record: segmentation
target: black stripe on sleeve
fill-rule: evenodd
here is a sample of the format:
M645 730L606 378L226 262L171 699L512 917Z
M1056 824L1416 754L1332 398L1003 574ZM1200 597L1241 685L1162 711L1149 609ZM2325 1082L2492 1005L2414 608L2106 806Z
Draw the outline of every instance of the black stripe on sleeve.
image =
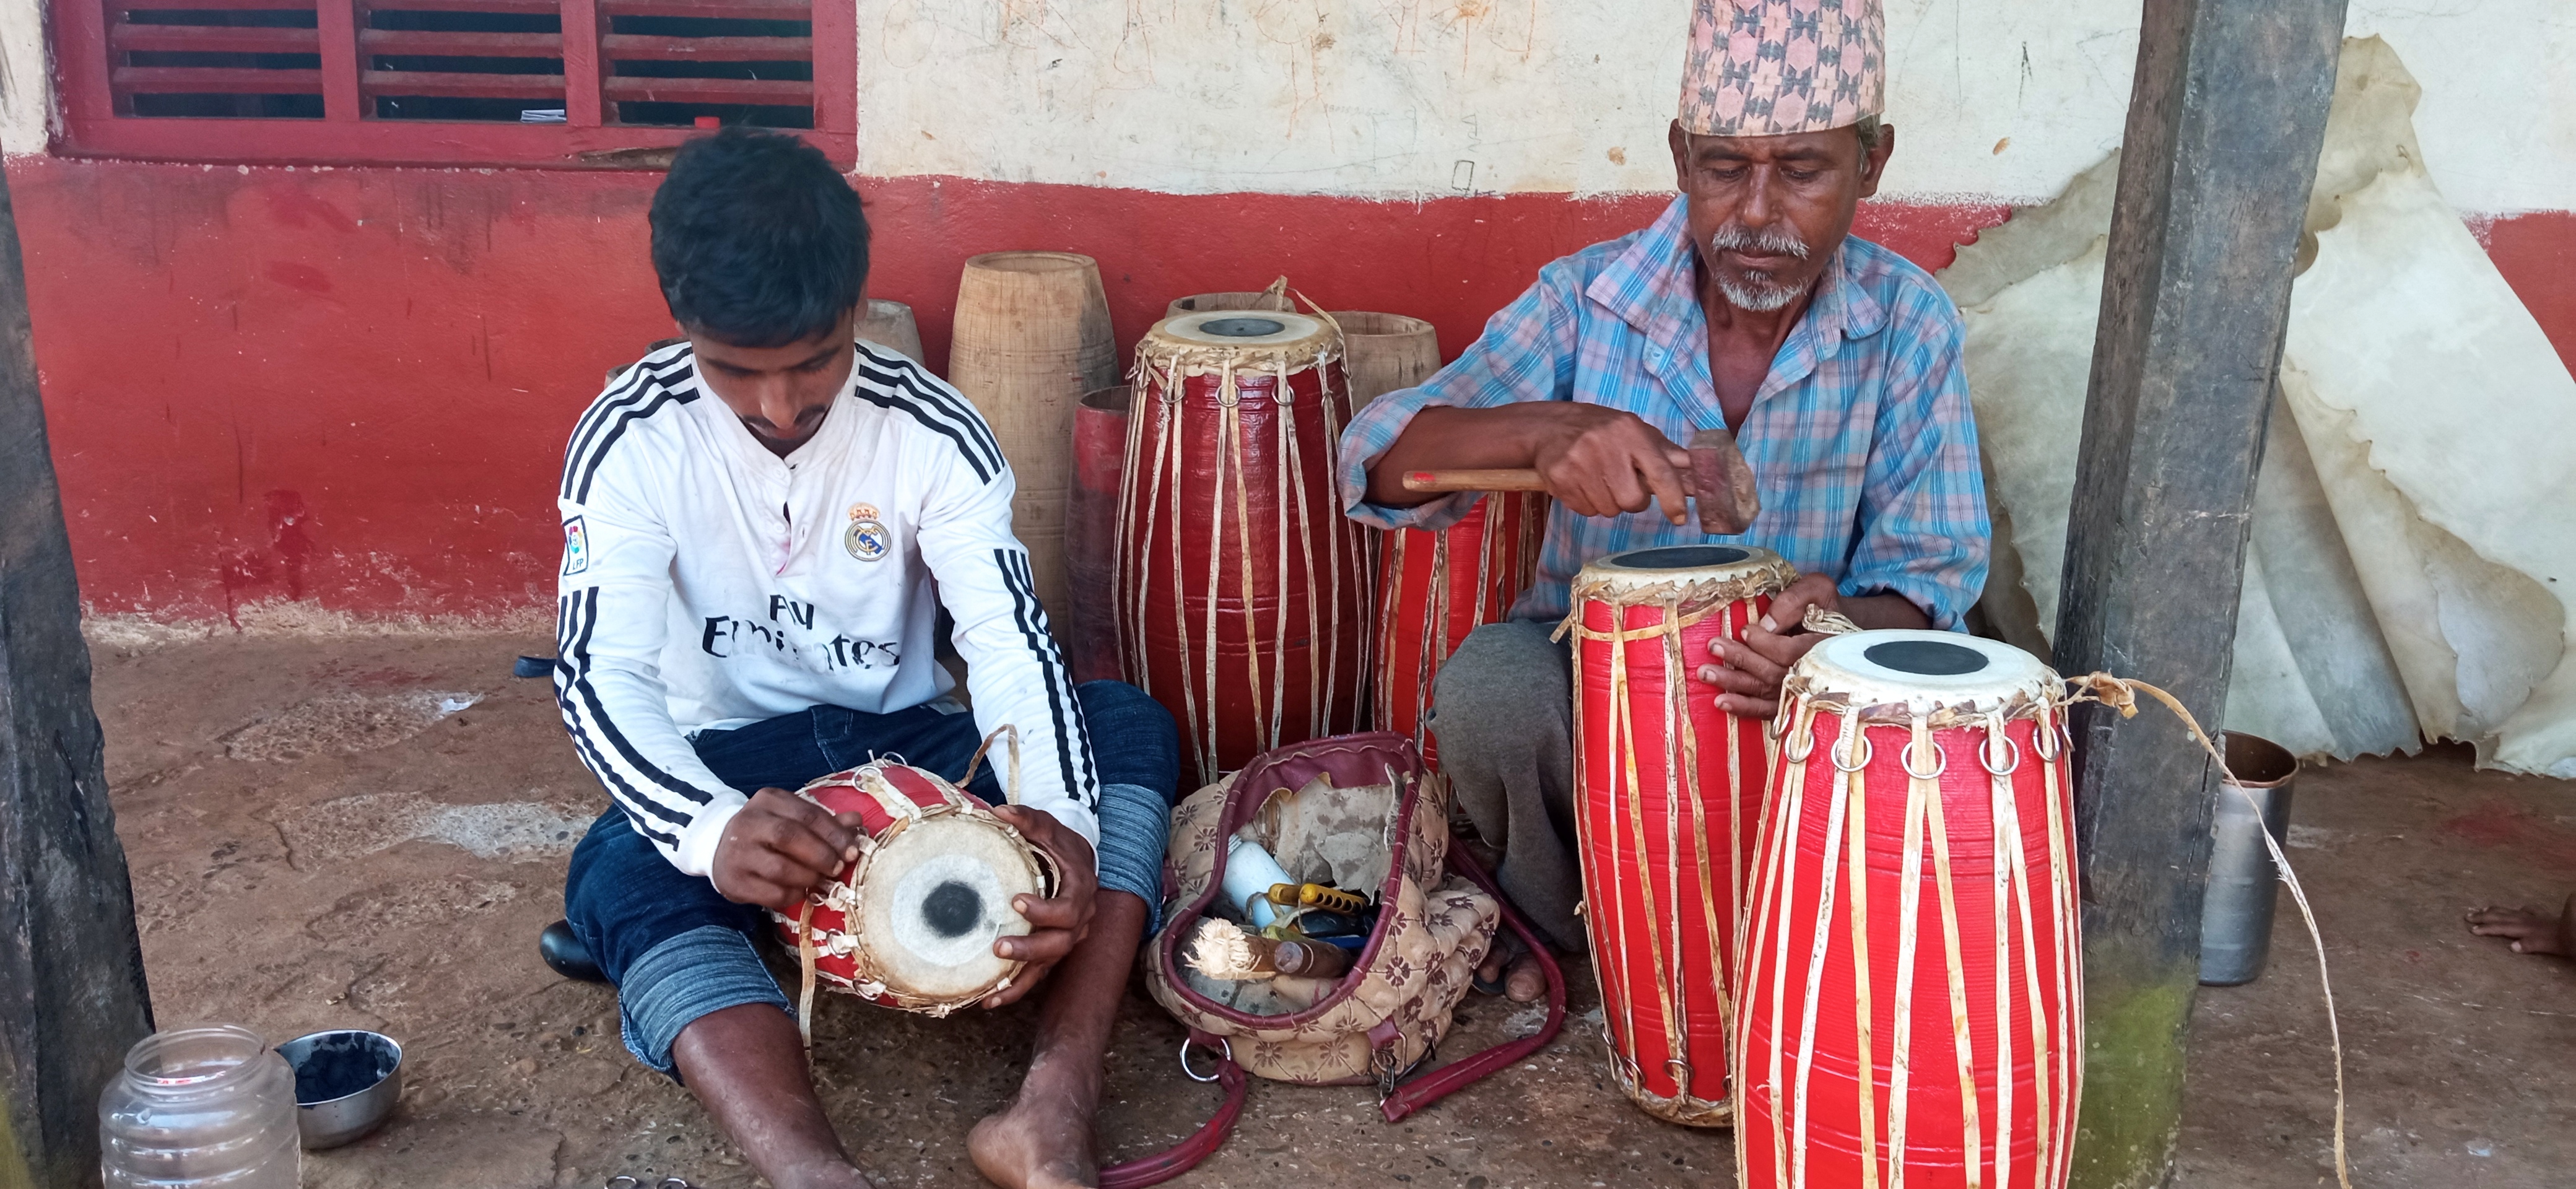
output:
M581 761L605 785L613 803L639 834L675 849L679 845L676 833L656 830L638 810L639 806L683 829L692 819L645 796L613 768L580 721L580 715L570 695L571 664L557 660L556 700L563 720ZM559 598L559 655L573 636L581 602L574 597Z
M997 472L1005 467L1005 459L989 426L969 402L931 377L917 364L904 357L887 358L863 350L862 354L879 366L864 375L890 387L898 387L917 400L926 403L963 429L980 449L991 468Z
M594 587L575 597L584 601L581 625L571 650L564 655L571 661L571 685L579 694L591 718L612 748L634 769L655 784L697 804L710 804L714 798L709 793L660 769L644 757L615 726L588 677L590 666L588 644L596 623L598 588Z
M615 443L634 422L649 417L667 404L687 405L696 399L696 392L673 386L656 386L661 388L651 400L640 407L619 414L613 427L597 442L581 465L578 483L574 484L573 469L567 466L566 484L573 489L569 497L576 503L586 502L588 492L599 468ZM675 382L688 380L689 372L674 378Z
M979 454L988 469L997 473L1004 468L1005 459L987 423L962 397L934 382L926 382L923 373L907 359L874 368L861 368L861 377L887 389L887 394L908 397L919 407L914 413L918 417L923 409L932 412L963 433L960 445Z
M993 467L998 471L1006 465L1006 460L988 423L962 396L935 383L924 383L921 376L908 372L899 374L903 387L917 398L930 404L958 422L976 441Z
M1084 745L1087 732L1067 721L1067 706L1072 703L1069 675L1062 672L1062 663L1057 648L1047 632L1043 609L1034 595L1025 553L997 547L993 554L1013 600L1015 618L1024 640L1036 655L1056 735L1058 759L1063 785L1069 797L1087 807L1096 807L1097 793L1081 777L1089 773L1088 754L1078 763L1074 748ZM1073 714L1079 720L1079 706L1073 705Z
M986 466L967 439L954 427L937 420L921 407L906 398L886 393L873 392L863 385L853 389L853 396L884 409L906 413L926 428L951 440L958 448L961 458L974 470L979 482L989 484L995 472Z
M565 478L559 489L559 496L569 498L572 493L575 462L585 454L601 428L619 411L641 399L657 384L668 383L671 376L693 375L693 368L685 361L662 361L679 363L673 372L654 371L655 361L649 358L623 375L610 391L595 401L578 422L568 442L565 458Z

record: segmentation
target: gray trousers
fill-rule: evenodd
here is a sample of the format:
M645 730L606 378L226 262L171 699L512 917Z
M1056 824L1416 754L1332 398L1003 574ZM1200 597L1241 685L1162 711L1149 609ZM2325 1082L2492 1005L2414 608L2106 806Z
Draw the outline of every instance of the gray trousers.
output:
M1575 849L1569 645L1550 641L1553 623L1505 622L1478 627L1438 671L1430 727L1455 797L1485 843L1504 854L1496 875L1502 890L1529 923L1563 950L1581 951L1587 941L1574 911L1583 894Z

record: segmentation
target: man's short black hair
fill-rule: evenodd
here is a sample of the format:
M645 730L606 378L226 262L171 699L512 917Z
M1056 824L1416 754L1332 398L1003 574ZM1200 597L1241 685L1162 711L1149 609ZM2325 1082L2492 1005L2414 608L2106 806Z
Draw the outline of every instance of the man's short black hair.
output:
M819 150L792 136L729 127L712 135L689 140L678 151L650 209L652 259L670 312L683 327L739 347L773 347L798 342L829 330L858 303L868 268L868 231L857 193Z

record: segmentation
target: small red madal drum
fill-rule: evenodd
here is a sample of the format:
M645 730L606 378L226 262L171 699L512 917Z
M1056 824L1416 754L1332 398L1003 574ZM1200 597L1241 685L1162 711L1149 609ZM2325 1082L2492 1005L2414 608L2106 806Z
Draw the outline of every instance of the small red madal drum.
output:
M834 814L857 813L865 835L858 860L844 865L809 901L814 973L821 983L885 1006L942 1017L1010 986L1025 964L992 953L997 938L1029 934L1030 924L1011 904L1018 894L1052 897L1057 881L1048 859L976 796L923 769L892 763L876 763L819 778L796 794ZM798 918L772 912L788 945L801 953Z

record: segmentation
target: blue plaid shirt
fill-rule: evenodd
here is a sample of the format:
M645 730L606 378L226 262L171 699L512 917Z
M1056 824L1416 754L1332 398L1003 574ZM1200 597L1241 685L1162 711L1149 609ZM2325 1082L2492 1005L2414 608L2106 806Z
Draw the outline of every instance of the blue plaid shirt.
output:
M1536 584L1514 606L1514 618L1552 620L1566 614L1570 582L1589 559L1629 549L1710 542L1747 544L1775 550L1803 572L1832 574L1845 596L1896 592L1929 611L1937 627L1955 629L1981 592L1989 565L1990 529L1961 350L1964 332L1956 306L1925 272L1884 247L1847 237L1828 264L1809 308L1786 338L1736 437L1758 481L1762 510L1747 534L1718 538L1673 525L1656 510L1604 518L1584 518L1557 506L1550 516ZM1678 197L1654 226L1552 262L1462 355L1421 387L1387 394L1368 405L1342 434L1339 484L1346 513L1379 527L1444 528L1465 516L1479 495L1464 492L1404 510L1366 502L1367 471L1425 406L1484 408L1530 400L1581 400L1633 412L1677 442L1724 421L1711 377L1683 201Z

